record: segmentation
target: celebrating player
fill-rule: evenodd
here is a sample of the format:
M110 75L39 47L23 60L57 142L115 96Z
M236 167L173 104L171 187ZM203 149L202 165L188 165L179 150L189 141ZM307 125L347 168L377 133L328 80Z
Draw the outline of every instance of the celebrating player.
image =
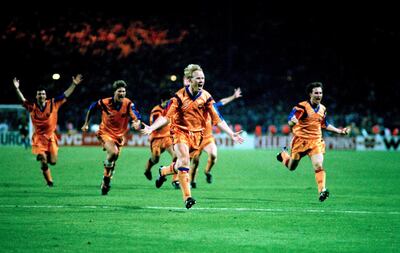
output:
M115 165L122 147L125 143L125 135L128 130L129 117L132 119L131 124L134 129L139 130L140 128L140 114L136 109L134 104L130 99L126 98L126 89L127 85L125 81L121 80L118 80L113 83L114 97L104 98L99 100L91 105L86 115L86 119L82 128L83 131L87 131L89 127L90 118L95 111L99 110L101 111L102 119L97 135L102 144L103 148L107 153L104 163L104 174L101 186L101 191L102 195L107 195L111 187L110 182L115 169Z
M76 87L82 80L82 75L79 74L72 78L72 82L68 89L58 97L47 99L46 91L44 87L38 87L36 90L36 102L31 102L26 100L19 88L21 83L15 77L13 81L16 91L24 106L29 112L34 128L34 132L32 138L32 153L38 156L36 159L40 162L42 173L48 186L51 187L54 185L53 179L48 165L55 165L58 158L58 140L55 132L57 127L58 113L60 106L64 104L69 96L72 94Z
M309 96L309 100L298 103L291 112L288 118L288 123L291 128L292 126L293 138L291 144L291 152L290 156L285 147L277 156L277 160L283 163L283 165L291 171L295 170L303 156L307 155L310 157L315 173L315 177L318 188L319 197L319 201L323 202L325 200L329 197L329 191L326 187L326 173L323 164L325 149L325 144L322 135L322 128L335 133L345 135L349 133L350 129L348 128L339 129L328 123L326 119L326 108L321 103L323 95L323 85L319 82L315 82L308 84L306 91Z

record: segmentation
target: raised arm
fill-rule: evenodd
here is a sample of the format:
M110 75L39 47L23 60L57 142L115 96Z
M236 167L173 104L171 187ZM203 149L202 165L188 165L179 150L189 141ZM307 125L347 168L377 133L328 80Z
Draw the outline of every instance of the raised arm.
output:
M13 83L15 87L17 94L22 102L25 102L26 100L19 88L20 85L19 80L17 80L16 76L13 80Z
M77 75L72 77L72 82L68 89L64 92L65 97L69 97L73 92L76 86L81 83L83 79L82 80L82 75L80 74Z
M236 89L234 89L234 94L228 97L222 99L219 101L223 104L221 105L225 105L230 102L238 98L242 97L241 91L240 87Z
M86 132L88 130L91 116L96 109L97 103L96 101L95 103L91 104L86 114L85 121L82 127L81 128L82 131Z
M131 127L138 131L140 130L141 124L141 116L139 112L136 108L134 103L132 103L130 110L130 116L132 120L131 123Z

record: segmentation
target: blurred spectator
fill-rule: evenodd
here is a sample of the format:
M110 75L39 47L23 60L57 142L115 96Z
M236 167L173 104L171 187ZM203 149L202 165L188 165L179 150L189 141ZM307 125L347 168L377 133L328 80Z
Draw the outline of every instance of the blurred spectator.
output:
M255 136L262 136L262 126L261 125L257 125L255 129Z
M283 135L289 135L290 133L290 128L288 124L284 124L283 126L282 124L281 131Z
M68 121L66 125L67 134L70 135L72 135L76 133L77 132L75 128L74 127L73 123L70 121Z
M277 129L275 125L269 125L268 130L268 131L271 135L275 135L277 133Z
M380 134L380 130L381 132L380 127L379 125L374 125L372 128L372 133L376 135Z
M234 131L237 132L241 131L242 129L242 128L241 124L235 124L234 127Z
M213 126L213 132L216 134L220 134L221 132L220 128L216 126Z

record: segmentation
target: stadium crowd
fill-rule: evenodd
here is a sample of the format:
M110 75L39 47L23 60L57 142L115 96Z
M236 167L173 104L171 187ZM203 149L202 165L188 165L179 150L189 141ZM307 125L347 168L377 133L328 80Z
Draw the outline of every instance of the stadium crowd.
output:
M377 23L367 22L362 15L357 22L346 16L339 20L331 21L330 17L317 14L300 19L296 16L270 16L256 12L252 15L242 14L241 18L236 18L239 10L232 6L224 10L217 10L211 15L202 8L196 16L178 15L151 16L112 11L66 9L55 14L44 16L41 10L3 17L0 33L1 50L7 65L3 69L6 74L1 76L3 94L0 104L17 104L18 100L12 85L12 79L15 75L22 81L21 89L27 94L34 94L35 87L45 84L51 96L56 96L68 86L72 75L82 72L84 80L80 88L59 115L60 128L64 131L83 124L86 108L100 96L107 96L113 81L121 79L128 83L128 95L135 103L147 123L151 108L159 102L158 94L164 89L177 90L182 86L183 67L190 63L197 63L204 67L207 77L205 89L211 91L216 100L231 94L234 88L241 87L244 98L222 110L225 119L232 124L240 124L245 131L254 132L257 127L266 133L275 127L277 134L284 128L291 108L301 98L307 99L304 88L310 81L320 81L325 84L323 104L327 104L328 120L338 126L352 126L355 134L361 128L371 133L374 125L393 130L400 126L399 110L395 98L400 96L399 89L394 89L400 78L390 73L395 67L389 65L390 57L396 57L392 50L400 39L399 29L389 24L390 20L384 19ZM51 79L52 73L61 73L61 80ZM177 79L171 81L171 75L176 75Z

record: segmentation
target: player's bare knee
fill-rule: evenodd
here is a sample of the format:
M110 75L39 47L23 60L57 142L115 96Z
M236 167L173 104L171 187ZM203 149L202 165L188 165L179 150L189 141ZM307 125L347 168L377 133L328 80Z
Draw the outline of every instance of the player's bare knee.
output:
M178 160L180 160L180 166L185 167L189 167L190 165L190 161L189 157L184 157Z
M320 170L322 167L322 163L320 162L317 162L313 163L313 166L314 170Z

